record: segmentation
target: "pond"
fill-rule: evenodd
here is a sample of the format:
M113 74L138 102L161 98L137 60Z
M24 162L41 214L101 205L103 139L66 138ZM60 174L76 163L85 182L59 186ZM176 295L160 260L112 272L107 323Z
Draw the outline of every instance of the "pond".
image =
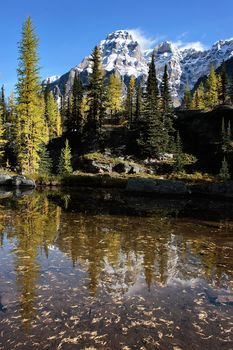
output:
M85 189L67 190L62 191L0 192L0 350L29 349L112 349L117 350L142 349L187 350L196 349L233 349L233 203L202 199L191 200L186 199L133 197L121 192Z

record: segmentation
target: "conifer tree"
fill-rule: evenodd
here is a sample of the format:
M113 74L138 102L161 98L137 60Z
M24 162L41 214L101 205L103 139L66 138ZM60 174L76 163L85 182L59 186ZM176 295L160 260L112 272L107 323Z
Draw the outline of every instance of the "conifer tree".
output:
M3 113L4 113L1 105L0 108L0 165L2 164L4 159L5 153L5 147L7 140L6 142L5 135L5 130L3 124Z
M51 91L47 92L46 90L45 95L45 115L47 123L49 136L49 140L53 140L52 139L60 136L61 134L61 117L57 103L55 100L53 93Z
M2 115L1 119L2 117L2 122L5 123L7 122L7 106L5 98L5 89L3 84L1 88L0 99L0 106Z
M209 109L213 109L219 103L218 84L218 80L214 67L211 67L210 74L207 80L207 85L206 102L207 106Z
M231 149L231 124L229 119L228 123L227 128L225 126L225 122L223 117L222 119L222 150L224 154L227 154Z
M79 75L76 71L75 74L73 86L72 91L71 104L70 108L71 108L70 114L66 124L67 128L67 131L71 132L75 132L78 134L79 138L81 138L83 125L83 119L84 119L82 107L83 97L83 88L81 80Z
M169 81L168 69L167 65L165 65L163 77L161 87L161 92L162 108L162 112L165 114L169 114L173 108L172 104L172 100L170 92Z
M201 83L194 93L191 105L191 108L195 110L204 110L206 109L205 100L205 92L203 83Z
M40 158L39 164L39 168L38 173L43 176L47 176L51 175L52 169L52 161L49 155L49 153L47 149L45 143L41 144L39 152Z
M68 140L66 138L65 146L61 151L61 153L59 161L58 170L59 175L64 176L70 175L73 171L71 161L71 149L70 149Z
M18 164L22 172L33 173L37 172L39 165L39 151L41 143L45 140L45 125L43 105L43 100L41 94L41 89L38 71L38 59L37 48L38 42L30 17L29 17L23 25L22 39L19 45L19 50L20 54L18 72L18 81L17 88L18 96L17 115L18 123L16 142L17 140Z
M231 104L233 104L233 76L232 74L231 78L229 90L229 95Z
M135 101L135 78L132 76L129 83L127 90L126 103L125 114L130 126L132 125L134 115Z
M159 93L157 77L156 73L155 62L155 57L153 53L152 58L149 66L149 70L147 84L147 93L148 99L151 99L151 107L155 110L157 110L159 107Z
M173 136L174 130L173 126L174 112L171 95L170 91L169 80L168 69L167 65L165 65L163 77L161 87L161 99L162 103L161 110L163 118L164 127L166 130L168 140L167 141L168 146L166 150L166 151L171 152L174 150L174 138Z
M198 88L198 109L203 110L205 109L205 92L203 83L201 83Z
M160 153L166 152L167 142L167 134L165 129L163 125L161 114L159 110L154 110L151 106L151 102L146 97L143 102L142 119L140 125L138 144L141 154L146 157L159 157Z
M230 175L228 164L226 159L224 156L222 163L222 164L219 175L219 179L222 181L226 181L230 179L231 177L231 173Z
M220 94L219 98L221 102L221 103L225 103L227 99L227 84L228 86L227 79L226 66L225 62L223 62L221 67L220 78Z
M16 111L15 98L13 90L10 94L10 95L8 99L8 122L12 124L14 124L16 121Z
M192 102L192 98L190 88L188 82L185 87L184 95L183 104L185 109L189 110L191 107Z
M107 108L109 109L111 117L114 116L116 116L118 112L120 112L122 108L122 100L121 102L122 94L122 84L121 80L117 75L113 74L111 74L109 78L108 84L107 95Z
M138 139L138 144L140 148L142 155L148 157L159 157L160 153L165 152L167 147L168 141L168 133L165 127L159 106L159 99L157 81L155 68L154 57L153 55L151 63L149 67L149 71L146 92L144 96L143 102L142 119L140 123L140 129L139 131L140 135Z
M86 137L90 145L94 146L94 149L100 143L102 123L106 112L106 94L104 84L104 77L102 65L101 60L101 53L99 47L95 47L95 48L92 54L92 72L90 76L90 82L88 100L89 98L89 109L87 117L86 130Z
M182 143L179 132L178 132L176 137L175 148L175 155L174 170L177 171L183 171L184 169L183 152L183 148Z
M135 117L135 121L138 122L140 118L142 110L143 96L142 89L142 85L140 81L139 83L136 90L136 100Z

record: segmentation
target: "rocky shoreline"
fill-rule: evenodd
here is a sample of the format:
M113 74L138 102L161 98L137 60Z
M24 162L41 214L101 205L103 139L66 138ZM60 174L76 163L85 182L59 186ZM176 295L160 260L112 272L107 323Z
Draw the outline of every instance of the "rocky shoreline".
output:
M0 174L0 186L11 187L20 187L35 188L36 186L36 184L34 180L26 178L25 176L19 175L12 176L5 174Z
M0 186L1 192L5 188L9 191L22 188L30 190L37 187L41 188L46 187L80 187L97 188L120 189L128 193L143 195L156 196L164 195L169 196L184 196L190 197L195 196L212 197L216 197L228 199L233 199L233 181L221 182L212 182L190 183L184 181L138 177L122 177L103 174L82 174L69 176L61 180L45 181L41 180L35 181L19 175L15 176L0 174Z

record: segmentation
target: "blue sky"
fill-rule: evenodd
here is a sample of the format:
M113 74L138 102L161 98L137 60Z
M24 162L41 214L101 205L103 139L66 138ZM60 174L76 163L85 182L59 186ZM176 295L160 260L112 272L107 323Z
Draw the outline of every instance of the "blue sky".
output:
M12 89L16 81L16 73L18 54L17 44L20 40L22 24L28 15L32 17L40 42L39 49L41 72L41 78L53 75L61 75L80 62L84 56L88 55L96 44L101 40L105 38L108 33L118 29L136 29L144 45L148 46L164 40L169 40L177 42L181 45L192 43L206 47L218 40L233 37L233 0L218 1L214 0L197 0L193 1L181 0L145 0L141 1L135 0L53 0L9 0L1 2L0 19L1 41L0 68L0 85L5 83L7 94Z

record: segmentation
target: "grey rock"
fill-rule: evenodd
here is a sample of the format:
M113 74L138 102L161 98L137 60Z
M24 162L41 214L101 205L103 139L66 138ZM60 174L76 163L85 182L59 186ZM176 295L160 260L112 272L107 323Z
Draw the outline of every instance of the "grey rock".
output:
M89 173L95 173L95 174L107 172L110 173L112 172L112 164L107 162L100 162L95 160L85 159L82 163L82 167L84 170L85 171Z
M133 192L147 193L154 194L170 194L185 195L189 194L189 191L185 183L181 181L163 180L158 179L136 178L130 178L127 183L126 190L126 191Z
M127 174L130 173L130 172L132 168L132 166L126 163L122 163L124 162L116 164L113 168L113 171L119 173L123 173Z
M130 174L139 174L145 172L145 169L141 167L140 167L137 165L132 165L130 170L129 173Z
M11 182L12 186L21 187L32 187L32 188L36 187L35 181L30 179L28 179L24 176L13 176L11 180Z
M9 184L11 180L11 176L4 174L0 174L0 186L5 186Z

